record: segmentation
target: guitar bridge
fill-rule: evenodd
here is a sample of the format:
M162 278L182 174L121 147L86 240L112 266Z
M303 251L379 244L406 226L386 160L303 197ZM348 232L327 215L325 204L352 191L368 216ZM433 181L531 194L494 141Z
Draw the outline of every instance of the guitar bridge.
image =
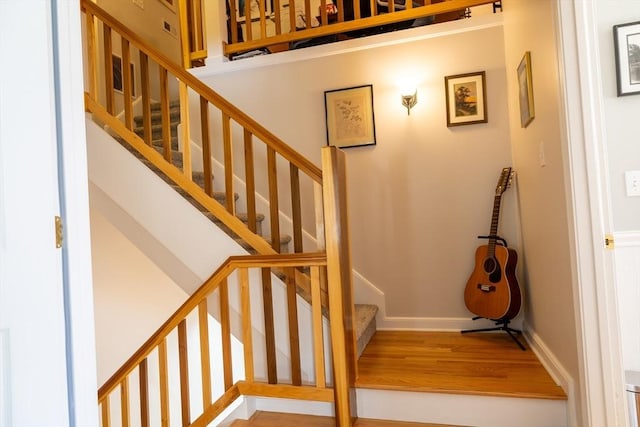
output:
M495 291L496 287L494 285L490 285L478 283L476 288L483 292L487 292L486 293Z

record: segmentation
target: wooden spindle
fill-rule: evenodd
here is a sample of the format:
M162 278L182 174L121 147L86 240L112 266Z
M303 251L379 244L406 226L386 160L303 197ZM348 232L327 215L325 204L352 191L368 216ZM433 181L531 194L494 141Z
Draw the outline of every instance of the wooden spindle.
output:
M209 330L208 326L209 316L207 306L207 300L205 297L198 306L199 326L200 349L201 369L202 393L202 400L204 409L208 408L212 403L211 380L211 367L209 341Z
M302 384L300 351L297 303L297 295L295 279L295 272L294 268L287 268L285 271L286 277L285 281L286 285L288 322L289 331L290 353L290 357L292 377L292 385L299 386Z
M277 384L277 369L276 350L273 302L271 272L270 268L262 268L261 273L262 277L263 311L265 334L266 360L267 370L267 379L269 384Z
M129 415L129 400L128 379L126 376L120 384L121 409L121 423L122 427L128 427L130 422Z
M110 399L109 395L106 395L103 400L101 404L101 416L102 426L100 427L110 427L111 423L110 418Z
M168 82L168 72L164 67L160 66L160 97L161 113L162 131L163 151L163 155L166 161L172 163L172 150L170 114L170 106Z
M235 215L235 203L233 179L234 178L233 159L233 153L231 129L231 120L229 115L223 112L222 115L223 140L224 158L225 184L226 207L228 212Z
M257 228L256 196L255 179L254 157L253 148L252 135L249 130L244 129L244 147L245 169L246 201L248 220L248 227L252 232L257 233Z
M87 36L87 57L88 65L87 63L88 81L88 91L91 98L97 100L98 95L97 90L98 86L97 57L97 37L95 25L95 16L87 10L85 20Z
M305 2L305 20L306 28L309 29L311 28L312 19L311 2L310 0L304 0Z
M280 0L273 0L273 7L275 9L271 12L274 13L275 25L275 31L276 35L278 35L282 34L282 29Z
M302 225L301 200L299 170L293 163L290 163L291 200L292 210L293 234L293 239L294 253L299 253L303 252Z
M336 4L338 11L338 15L337 19L339 22L343 22L345 20L344 9L344 4L343 0L337 0L337 4ZM352 1L350 0L345 0L348 1Z
M112 29L105 23L103 23L103 38L104 72L105 85L106 107L108 113L115 116L114 76L112 46Z
M351 1L353 2L354 18L355 19L360 19L361 17L360 0L345 0L347 1ZM396 0L387 0L392 2Z
M150 146L152 145L152 131L151 108L150 83L149 64L149 57L142 51L140 51L140 82L142 106L143 126L143 138L146 144Z
M320 292L320 280L319 267L313 266L311 269L312 313L313 323L313 333L315 368L316 382L316 387L325 389L326 385L324 351L323 324L322 306Z
M139 366L139 381L140 403L140 407L141 427L149 427L149 403L148 380L148 363L146 358L142 360Z
M236 43L239 41L238 32L237 20L236 15L237 7L236 0L228 0L228 10L230 22L230 26L231 40L228 41L231 43Z
M254 1L252 0L245 0L244 4L245 6L244 19L245 17L245 41L249 41L253 39L252 17L251 14L251 1Z
M133 130L133 110L132 106L133 90L133 80L131 65L130 44L128 40L121 36L122 65L123 95L124 114L125 124L128 130Z
M191 149L189 103L189 89L185 82L179 81L179 88L180 110L180 116L183 162L183 173L191 182L192 178L192 168Z
M320 7L320 14L321 24L323 25L327 25L328 23L327 7L327 0L321 0Z
M238 272L241 295L242 334L243 338L245 377L247 382L254 382L254 377L253 348L252 335L251 309L250 302L249 279L247 268L240 268Z
M208 112L209 102L204 96L200 96L200 109L201 131L203 163L204 185L204 192L211 197L213 196L213 183L212 176L213 176L211 147L210 137L209 114Z
M222 341L222 352L224 375L224 383L225 391L230 389L233 385L233 369L231 349L231 329L229 307L228 282L225 278L221 283L219 288L220 306L221 339Z
M290 32L295 32L296 30L296 7L295 0L289 0L289 18Z
M189 384L188 355L188 348L186 326L186 319L183 319L178 326L178 346L179 366L180 386L181 408L181 418L183 427L188 427L190 424L190 407Z
M161 427L169 427L169 397L168 382L167 359L167 354L166 339L163 339L158 346L159 364L159 376L160 398Z
M266 1L267 0L255 0L258 1L260 16L260 29L261 39L265 39L267 36L266 28L267 26L266 2Z
M269 204L270 218L271 240L272 249L279 253L281 252L280 241L279 213L278 194L277 170L276 153L272 147L267 147L267 167L269 187Z

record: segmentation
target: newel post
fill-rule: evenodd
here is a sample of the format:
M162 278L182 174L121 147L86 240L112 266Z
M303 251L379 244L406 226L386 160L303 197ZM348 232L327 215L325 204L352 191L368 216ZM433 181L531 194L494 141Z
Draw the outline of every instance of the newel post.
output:
M352 426L357 415L355 394L356 364L355 352L354 309L351 259L347 210L346 181L346 168L344 152L332 146L322 148L323 189L325 232L326 243L329 308L335 400L336 425L341 427Z

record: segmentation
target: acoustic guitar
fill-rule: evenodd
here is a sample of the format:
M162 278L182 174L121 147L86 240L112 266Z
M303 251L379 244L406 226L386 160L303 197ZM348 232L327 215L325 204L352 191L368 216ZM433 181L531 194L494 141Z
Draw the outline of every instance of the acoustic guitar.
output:
M497 235L500 206L502 195L511 183L512 169L508 167L502 170L495 192L493 211L489 236L480 236L488 239L488 244L477 247L475 255L475 266L466 286L464 296L465 304L468 310L480 317L495 320L509 320L515 317L521 308L522 298L520 288L515 273L517 258L516 251L498 243L500 241L505 242Z

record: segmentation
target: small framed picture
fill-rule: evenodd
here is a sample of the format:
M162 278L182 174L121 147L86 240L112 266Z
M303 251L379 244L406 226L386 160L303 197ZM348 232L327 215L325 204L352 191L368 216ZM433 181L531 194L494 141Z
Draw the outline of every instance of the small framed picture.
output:
M528 50L524 55L519 64L517 70L519 93L520 119L522 128L526 128L535 116L532 77L531 60L531 56Z
M481 123L487 123L488 119L487 112L486 92L485 71L447 76L445 78L446 102L446 114L448 127Z
M372 85L365 85L356 87L326 91L324 92L327 133L327 144L343 148L372 145L376 145L374 118Z
M122 63L122 58L116 55L112 55L113 73L113 89L117 92L123 94L124 82ZM131 96L135 98L135 73L134 64L130 62L131 88Z
M613 28L616 65L617 83L617 95L622 96L636 94L640 94L640 21L631 23L616 25Z
M176 13L176 4L177 0L159 0L160 2L161 3L167 7L170 10L175 13Z

